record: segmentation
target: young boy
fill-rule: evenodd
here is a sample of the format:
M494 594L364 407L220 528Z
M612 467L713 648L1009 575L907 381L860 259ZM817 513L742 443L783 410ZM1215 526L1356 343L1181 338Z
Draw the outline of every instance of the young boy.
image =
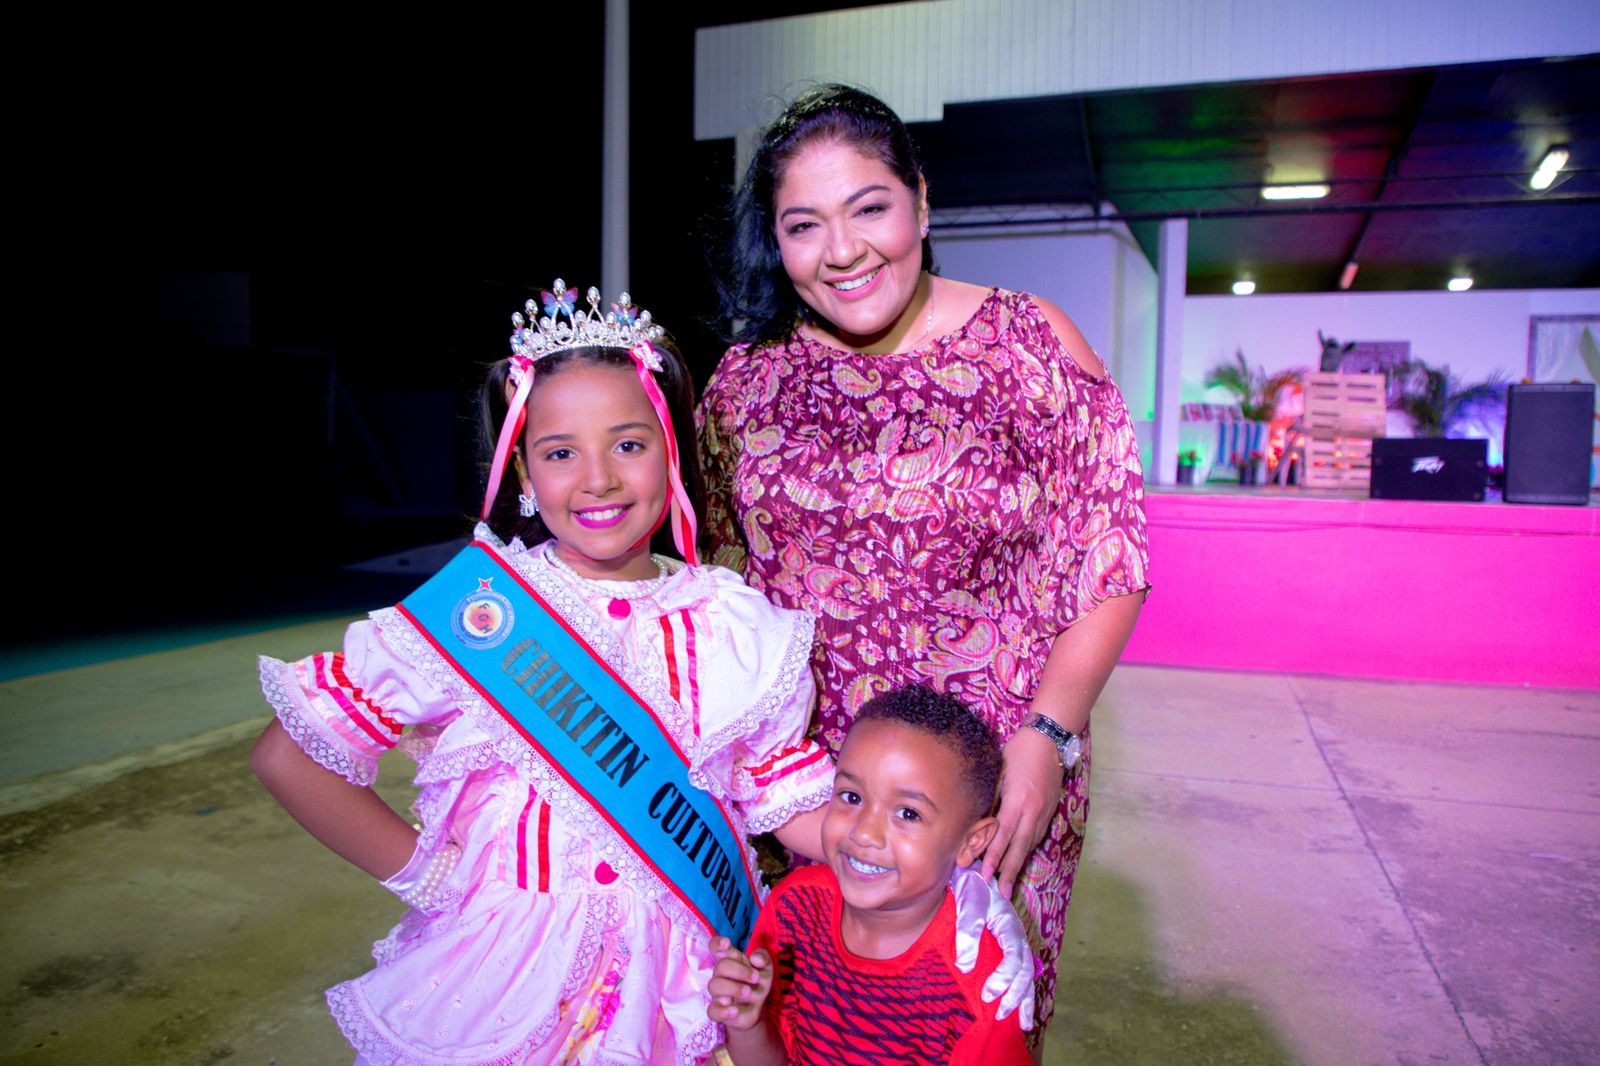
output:
M961 974L954 965L954 908L947 884L955 867L979 858L997 828L992 812L1001 766L1001 754L986 727L955 699L916 685L882 694L862 705L839 754L833 794L821 827L825 864L801 868L783 880L768 899L756 923L748 957L718 937L709 1016L727 1027L727 1050L736 1066L878 1064L1029 1066L1031 1062L1016 1014L996 1022L993 1008L980 1000L981 979L1002 953L986 935L973 974Z

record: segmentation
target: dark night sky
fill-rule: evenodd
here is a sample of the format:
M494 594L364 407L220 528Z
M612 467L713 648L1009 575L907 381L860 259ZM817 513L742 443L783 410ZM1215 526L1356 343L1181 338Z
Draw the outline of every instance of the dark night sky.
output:
M505 352L511 312L559 275L578 287L599 283L603 3L566 4L559 25L521 22L443 27L386 20L339 30L301 22L232 32L227 48L185 43L121 53L83 121L58 130L76 157L58 207L83 220L85 237L55 249L33 317L39 326L15 379L5 433L14 489L43 528L9 584L8 643L54 640L22 606L68 599L76 634L366 604L337 577L339 564L464 534L481 492L474 401L485 365ZM702 320L714 310L703 261L705 221L724 202L731 176L732 142L694 143L692 129L694 28L749 17L744 6L708 3L690 20L667 4L633 5L631 78L631 292L677 335L702 382L722 349ZM851 5L787 3L762 12L772 16Z
M93 173L78 167L65 209L93 218L91 238L40 268L43 296L5 420L13 488L44 527L8 585L7 642L50 641L24 605L65 600L73 609L70 635L324 606L337 564L463 533L478 490L473 400L483 366L505 352L510 313L558 273L585 285L598 279L602 19L599 4L569 9L565 43L538 62L527 61L535 25L422 42L413 33L345 39L337 49L275 52L265 43L224 59L141 60L102 106Z

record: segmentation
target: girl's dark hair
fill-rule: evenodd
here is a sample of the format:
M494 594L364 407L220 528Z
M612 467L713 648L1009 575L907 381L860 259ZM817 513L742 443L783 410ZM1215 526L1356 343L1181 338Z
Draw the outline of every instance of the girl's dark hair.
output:
M652 342L662 357L663 369L654 375L667 402L678 451L680 476L695 511L696 527L704 528L705 490L695 439L693 384L680 352L669 336ZM518 496L522 489L509 462L486 522L502 542L518 536L529 547L552 538L540 514L526 519L519 514ZM486 466L492 461L495 446L509 407L506 392L510 363L506 358L490 366L480 398L480 426ZM634 373L635 364L625 348L584 347L563 351L541 359L535 365L533 391L537 391L544 380L573 366L588 365L614 367ZM676 558L682 557L674 544L669 520L656 530L650 544L651 551Z
M762 343L780 340L790 334L800 317L810 314L784 270L775 233L773 197L786 169L800 151L814 142L842 141L878 158L915 194L923 176L917 152L903 121L882 101L860 89L830 83L803 92L761 134L753 158L731 201L722 248L713 256L712 273L719 294L719 326L727 341ZM922 242L922 270L935 270L931 241L925 236Z

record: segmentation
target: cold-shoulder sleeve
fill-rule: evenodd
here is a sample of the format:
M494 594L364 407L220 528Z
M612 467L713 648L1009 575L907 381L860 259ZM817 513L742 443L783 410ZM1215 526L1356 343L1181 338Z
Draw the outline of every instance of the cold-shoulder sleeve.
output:
M717 589L707 608L713 630L701 699L702 735L696 751L693 772L710 779L712 789L733 798L741 807L750 833L766 832L828 801L832 791L833 761L826 751L807 734L816 694L810 663L815 621L808 613L776 607L724 568L706 568Z
M728 350L708 383L697 411L697 427L701 463L706 486L705 528L702 532L702 554L708 562L743 574L745 546L736 515L735 500L738 473L739 399L748 353L747 346L740 345Z
M1050 382L1050 393L1058 402L1039 441L1045 450L1038 458L1044 507L1037 566L1030 581L1039 639L1052 639L1108 598L1135 593L1150 586L1142 472L1137 445L1123 396L1108 374L1097 379L1082 369L1063 348L1031 300L1019 323Z
M259 662L263 693L285 729L313 761L358 785L369 785L375 780L379 758L399 741L405 726L436 721L454 710L453 705L386 644L377 625L365 619L348 627L342 651L317 653L291 663L263 656Z

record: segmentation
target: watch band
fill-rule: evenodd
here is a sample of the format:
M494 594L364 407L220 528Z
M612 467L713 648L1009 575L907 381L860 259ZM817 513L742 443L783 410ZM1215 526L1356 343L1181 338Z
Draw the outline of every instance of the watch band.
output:
M1049 717L1032 711L1023 721L1022 726L1034 729L1048 739L1056 748L1064 772L1071 772L1081 758L1081 740L1078 734L1071 732Z

